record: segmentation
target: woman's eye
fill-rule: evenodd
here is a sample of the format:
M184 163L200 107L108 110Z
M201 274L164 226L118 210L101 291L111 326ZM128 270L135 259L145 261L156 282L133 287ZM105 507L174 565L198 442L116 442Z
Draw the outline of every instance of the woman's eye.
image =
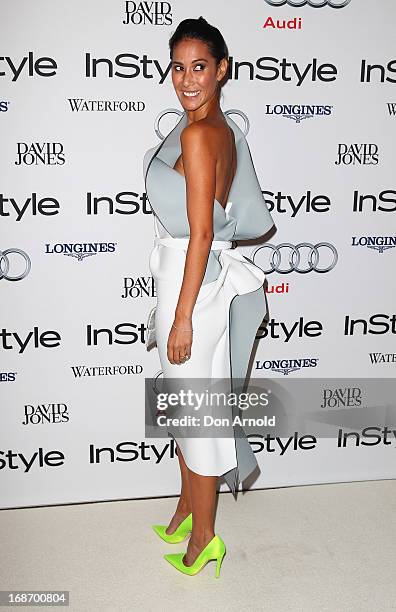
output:
M175 71L179 71L179 67L181 70L181 66L175 65L177 66L174 66Z
M203 68L206 67L202 64L198 64L197 63L196 68L199 67Z

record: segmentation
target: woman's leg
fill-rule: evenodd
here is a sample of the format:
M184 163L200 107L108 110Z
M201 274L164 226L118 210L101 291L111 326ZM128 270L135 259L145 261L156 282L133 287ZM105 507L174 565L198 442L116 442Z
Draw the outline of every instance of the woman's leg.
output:
M186 465L181 450L177 444L177 452L181 474L181 492L175 513L169 524L168 528L166 529L166 533L170 534L174 532L182 521L192 512L192 504L188 469Z
M214 520L217 484L218 476L203 476L198 474L187 468L188 470L192 503L193 521L193 527L186 553L183 559L183 563L188 566L192 565L200 553L205 547L214 537Z

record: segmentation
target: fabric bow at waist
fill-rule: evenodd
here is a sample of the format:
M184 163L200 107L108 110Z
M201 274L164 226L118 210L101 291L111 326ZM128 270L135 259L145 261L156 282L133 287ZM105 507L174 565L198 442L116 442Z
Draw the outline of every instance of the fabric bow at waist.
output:
M220 251L219 262L222 268L218 277L213 283L214 287L201 301L198 297L197 304L211 299L213 292L216 293L220 286L224 285L228 292L230 297L235 294L242 295L256 290L264 284L266 276L263 270L245 257L240 252L235 249L236 245L235 241L213 240L210 249ZM159 237L155 237L155 246L161 245L167 247L187 250L189 242L189 238Z

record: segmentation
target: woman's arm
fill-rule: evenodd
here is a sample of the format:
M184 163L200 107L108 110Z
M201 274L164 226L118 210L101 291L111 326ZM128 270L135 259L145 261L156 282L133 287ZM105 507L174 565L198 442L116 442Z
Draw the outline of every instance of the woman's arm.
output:
M216 155L213 144L214 133L212 127L201 123L193 123L183 130L180 137L182 150L182 155L186 186L187 213L190 229L190 239L187 251L183 279L175 314L174 324L179 330L172 326L168 341L168 358L171 363L180 363L182 355L191 355L192 334L181 330L191 329L193 309L204 277L211 244L213 237L213 212L216 184Z

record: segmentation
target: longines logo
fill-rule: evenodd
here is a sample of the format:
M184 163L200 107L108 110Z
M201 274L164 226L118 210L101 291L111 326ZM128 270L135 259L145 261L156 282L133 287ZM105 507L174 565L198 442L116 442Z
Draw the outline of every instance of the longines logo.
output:
M31 262L30 258L25 251L17 248L10 248L3 251L0 250L0 280L16 281L24 279L29 274L31 267Z
M8 101L0 100L0 112L7 112L9 109L10 102Z
M342 388L323 388L323 403L319 406L322 408L326 408L337 409L361 406L362 402L362 389L359 387L346 387Z
M383 253L387 250L396 247L396 235L390 236L352 236L352 246L363 246L373 250L375 250L379 253Z
M79 261L83 261L85 258L96 255L100 253L115 253L117 242L95 242L97 243L88 242L86 243L56 243L52 245L47 243L45 246L45 253L50 254L61 254L67 256L76 258Z
M131 298L152 297L156 297L155 284L153 277L145 277L141 276L136 278L130 277L124 277L123 293L122 298Z
M17 145L17 159L15 162L16 165L24 164L29 166L34 165L64 165L65 161L63 145L57 142L32 143L18 142Z
M349 4L351 0L264 0L273 7L278 7L286 5L296 8L302 7L307 5L313 8L321 8L325 6L329 6L332 8L343 8Z
M88 100L81 98L68 98L69 104L72 112L105 112L109 111L114 112L140 112L145 110L146 106L144 102L139 100L136 101L132 100Z
M25 419L22 423L22 425L29 425L63 423L69 421L69 414L67 405L63 403L49 403L51 404L31 405L24 405L24 415Z
M378 165L378 146L372 143L368 144L348 144L342 143L338 145L338 158L334 163L337 165L357 165L355 164L364 165Z
M71 366L71 369L75 378L89 378L101 376L132 375L137 375L143 373L143 366L140 364L131 365L126 365L97 366L88 366L84 365L76 366Z
M304 368L315 368L318 364L319 358L310 358L306 357L304 358L296 358L269 360L261 361L257 360L255 369L260 370L268 370L280 373L284 375L288 375L292 372L295 372Z
M396 314L389 315L382 313L380 314L373 314L367 319L363 318L353 319L350 315L346 315L344 321L344 336L363 335L371 334L375 335L396 334Z
M301 123L303 120L318 117L328 116L332 114L333 105L309 105L287 104L274 104L276 105L266 104L264 113L267 115L275 115L294 120L297 123Z
M314 271L321 273L329 272L334 268L338 260L338 253L335 247L331 243L325 242L314 244L303 242L295 245L288 243L282 243L278 245L267 243L257 248L252 254L252 259L267 275L275 271L281 274L287 274L293 272L297 272L302 274Z
M170 2L160 1L150 1L136 2L127 0L125 3L125 10L126 16L122 23L126 25L132 24L133 25L168 25L172 24L172 8Z
M15 382L16 378L17 372L1 372L0 370L0 382Z

